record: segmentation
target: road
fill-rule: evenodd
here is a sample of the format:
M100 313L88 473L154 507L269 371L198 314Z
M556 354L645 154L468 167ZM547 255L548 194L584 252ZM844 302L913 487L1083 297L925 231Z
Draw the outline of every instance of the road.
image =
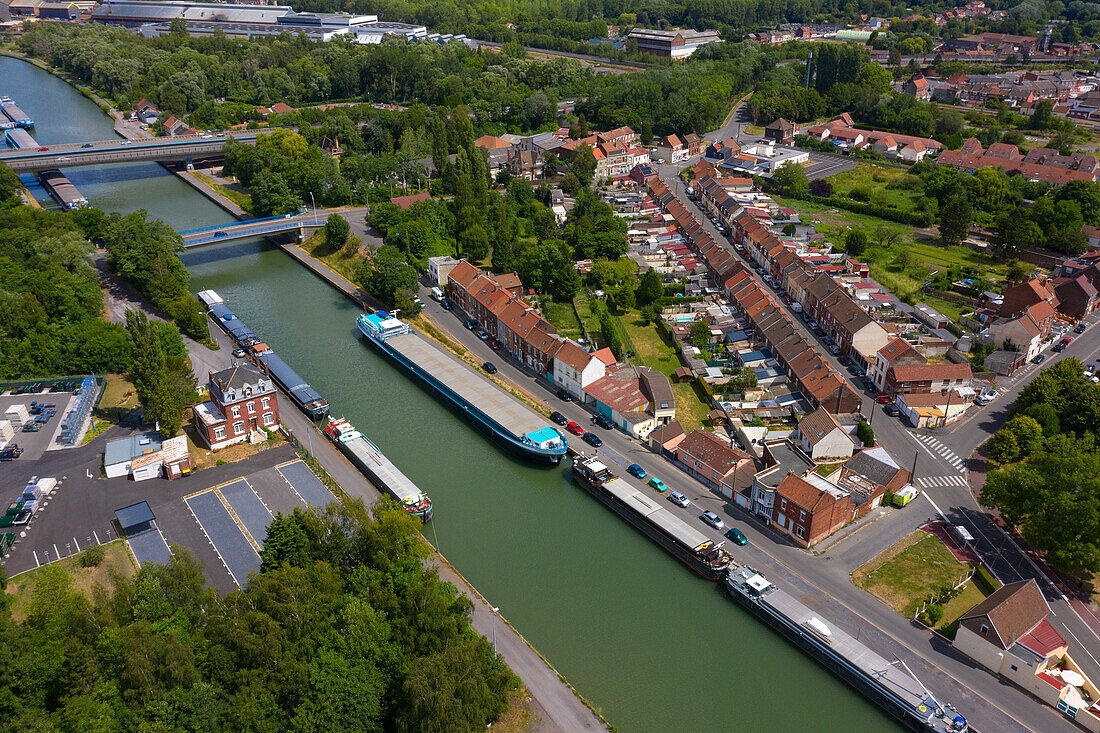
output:
M0 161L17 173L40 171L45 169L151 160L169 162L220 156L227 139L235 139L252 145L259 133L244 131L232 134L213 134L145 139L97 141L83 143L59 144L30 149L0 151Z
M1034 576L1042 588L1052 611L1051 623L1072 643L1082 649L1076 656L1089 678L1100 680L1100 637L1063 595L1004 534L981 507L971 492L967 471L969 457L1003 419L1003 412L1036 368L1030 364L1005 394L961 425L954 426L948 431L912 431L900 420L886 415L860 382L847 376L845 369L822 345L821 352L841 375L850 380L857 391L864 394L863 413L870 421L878 441L913 472L913 481L930 499L933 511L952 523L965 526L975 538L975 548L1001 581L1007 583ZM738 254L698 206L687 195L685 183L666 166L658 173L718 243L726 243L729 251ZM1100 350L1100 329L1090 328L1060 356L1076 355L1083 359ZM776 298L811 339L817 338L781 299ZM980 414L997 414L995 418L980 418ZM742 257L750 268L756 264ZM1095 314L1089 323L1100 320Z
M746 563L789 588L826 617L872 641L878 652L904 657L925 684L961 711L981 731L1065 731L1078 730L1052 709L1039 704L1015 688L1008 687L918 625L907 620L851 583L849 572L918 527L937 512L921 497L904 509L889 509L820 556L801 549L664 459L618 430L607 431L594 426L591 411L573 401L562 401L551 384L500 351L494 351L461 325L465 315L457 308L447 312L421 288L425 314L453 339L467 348L479 362L492 361L499 369L498 375L600 436L604 445L598 449L587 448L625 478L625 467L635 463L689 497L691 504L686 510L669 503L667 507L717 542L725 539L698 518L704 509L716 512L728 526L740 528L750 539L748 547L729 547L737 560ZM905 430L896 424L888 433ZM907 439L915 451L915 440Z

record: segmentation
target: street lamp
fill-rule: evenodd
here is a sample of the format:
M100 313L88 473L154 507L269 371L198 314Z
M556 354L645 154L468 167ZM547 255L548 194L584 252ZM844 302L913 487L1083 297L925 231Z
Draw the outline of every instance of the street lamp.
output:
M314 195L311 190L310 194L311 196L312 207L313 205L314 224L316 227L317 223L317 217L315 200Z
M491 607L493 614L492 640L494 652L494 656L496 653L495 627L496 618L499 611L499 607Z

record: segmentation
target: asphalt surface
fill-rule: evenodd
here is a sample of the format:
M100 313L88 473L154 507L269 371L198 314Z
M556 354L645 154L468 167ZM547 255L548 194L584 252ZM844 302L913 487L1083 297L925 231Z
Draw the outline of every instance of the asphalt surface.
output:
M700 515L708 509L719 515L727 527L740 528L750 540L746 548L725 544L739 562L748 564L789 588L821 614L872 643L877 652L902 656L932 691L954 705L981 731L1065 731L1078 730L1050 708L1037 703L1017 688L1008 686L914 622L909 621L851 583L850 572L937 514L923 496L903 509L885 509L879 518L859 526L845 538L819 557L795 545L758 519L715 493L681 469L617 430L605 430L594 426L592 413L583 405L558 399L554 386L500 351L492 350L461 324L465 317L458 308L448 312L430 298L425 287L420 295L427 315L480 361L493 361L501 376L601 437L604 446L595 450L571 436L572 444L600 457L614 472L636 485L643 483L625 474L626 466L635 463L689 498L691 505L684 510L668 502L668 508L716 541L725 541L721 533L702 522Z

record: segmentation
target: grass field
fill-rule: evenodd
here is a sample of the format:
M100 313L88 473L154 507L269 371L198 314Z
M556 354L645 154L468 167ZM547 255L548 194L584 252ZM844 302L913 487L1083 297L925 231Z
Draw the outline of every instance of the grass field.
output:
M302 249L350 281L354 283L357 266L361 259L355 252L348 252L345 248L334 252L325 246L323 230L319 230L304 241L301 245Z
M123 539L102 545L106 553L103 562L97 567L85 568L81 566L79 555L15 576L9 580L5 591L10 597L12 619L19 623L26 619L30 603L38 582L46 568L57 568L64 571L70 576L73 588L89 595L97 584L107 586L113 572L125 577L136 574L137 568Z
M659 335L655 325L644 326L640 317L635 312L622 317L621 322L634 346L637 362L669 376L682 365L677 355L675 347ZM674 383L672 387L676 400L676 417L687 432L702 427L710 410L709 402L693 383Z
M921 195L922 188L908 189L895 187L909 175L906 169L871 165L858 165L857 167L829 177L828 181L834 186L834 194L850 197L851 190L858 188L863 189L871 194L870 200L876 203L894 207L904 211L914 210Z
M571 303L559 303L547 298L542 304L542 315L558 329L559 335L577 340L583 338L583 331Z
M879 596L907 618L912 618L926 599L945 585L953 585L971 571L969 565L959 562L938 537L921 531L915 531L852 573L853 582L858 586ZM947 605L957 614L966 610L983 597L972 581L966 585L981 596L961 610L957 608L960 596ZM942 624L949 624L955 618L945 614Z
M577 312L595 343L592 345L596 348L601 348L605 345L601 333L599 318L593 311L589 297L587 293L582 293L575 296L574 303Z

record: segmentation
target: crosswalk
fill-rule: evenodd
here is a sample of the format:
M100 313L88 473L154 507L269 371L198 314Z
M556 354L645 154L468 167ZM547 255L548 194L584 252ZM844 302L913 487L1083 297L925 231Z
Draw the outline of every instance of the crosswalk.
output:
M964 461L953 451L934 437L927 435L915 435L916 439L929 448L929 450L938 455L949 464L960 471L963 471L965 467Z
M966 478L960 475L948 475L944 476L935 476L925 477L917 479L917 484L923 489L947 486L958 486L963 487L967 486Z

